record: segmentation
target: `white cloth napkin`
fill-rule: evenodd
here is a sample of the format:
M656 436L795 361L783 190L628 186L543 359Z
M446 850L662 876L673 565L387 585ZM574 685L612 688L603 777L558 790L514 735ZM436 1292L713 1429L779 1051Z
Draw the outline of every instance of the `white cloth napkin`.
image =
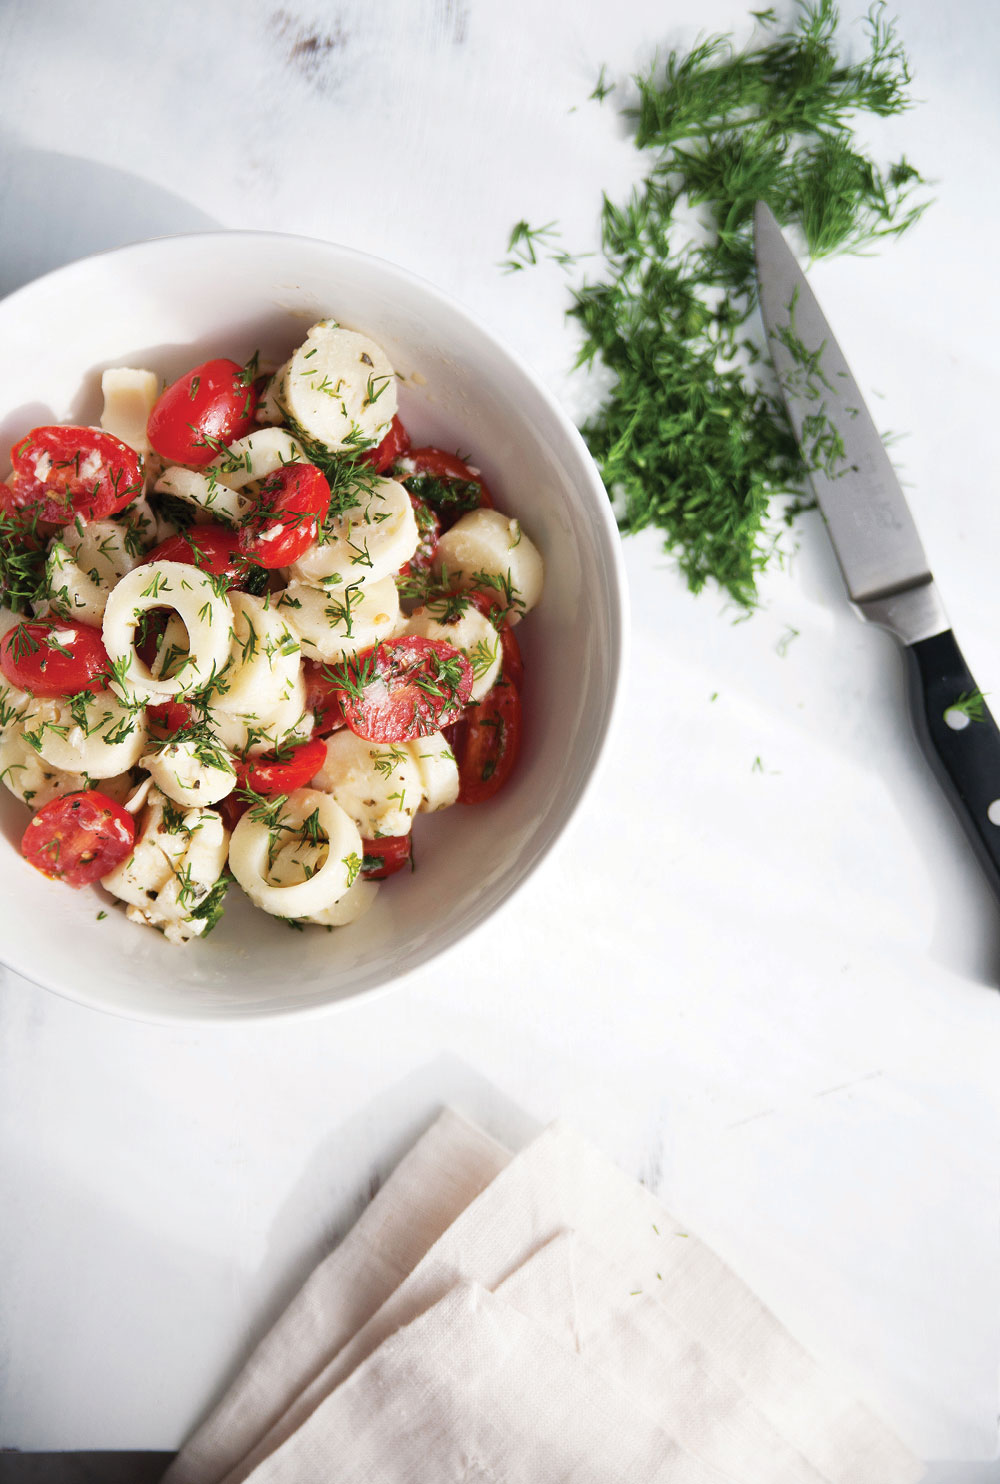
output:
M521 1315L476 1285L458 1285L446 1297L379 1347L251 1477L258 1484L464 1484L721 1484L715 1472L689 1455L614 1388Z
M247 1455L329 1361L368 1320L448 1226L511 1159L510 1151L452 1110L445 1110L389 1177L349 1233L313 1273L271 1331L265 1336L222 1401L189 1440L166 1474L163 1484L216 1484Z
M628 1290L624 1275L614 1269L576 1233L565 1233L553 1239L497 1288L497 1296L542 1326L567 1349L573 1350L594 1366L687 1449L739 1484L822 1484L823 1476L765 1420L732 1379L714 1368L703 1347L678 1325L666 1308L651 1297Z
M397 1481L495 1480L499 1484L553 1484L554 1480L708 1479L748 1484L914 1484L921 1468L881 1422L837 1389L776 1319L714 1253L677 1223L654 1198L564 1125L554 1125L514 1158L450 1114L409 1155L410 1177L388 1182L358 1227L309 1283L210 1421L181 1454L167 1478L175 1484L233 1484L325 1478ZM589 1424L595 1388L609 1399L608 1439L620 1438L619 1416L646 1441L625 1472L611 1470ZM507 1377L506 1356L517 1373L532 1377L526 1400L511 1381L514 1438L475 1418ZM418 1171L437 1170L450 1147L462 1150L462 1176L453 1184L447 1218L432 1218L433 1193ZM570 1437L558 1473L545 1418L548 1382L538 1368L550 1373ZM386 1408L392 1390L392 1415L385 1427L402 1454L392 1467L376 1421L354 1442L359 1407ZM411 1221L409 1201L417 1202L419 1237L401 1240L391 1227ZM347 1297L338 1292L372 1274L374 1289ZM456 1410L455 1388L475 1401ZM385 1241L389 1256L371 1254L371 1244ZM347 1445L352 1469L342 1469Z

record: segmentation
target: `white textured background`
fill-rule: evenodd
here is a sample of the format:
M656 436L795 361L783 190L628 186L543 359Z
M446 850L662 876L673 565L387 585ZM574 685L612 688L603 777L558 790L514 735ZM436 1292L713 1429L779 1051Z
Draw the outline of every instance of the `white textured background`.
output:
M0 1006L0 1444L25 1448L175 1447L294 1286L442 1101L453 1101L511 1141L558 1113L570 1117L718 1248L806 1342L890 1420L945 1484L1000 1479L996 1456L1000 1314L1000 917L908 733L897 652L849 612L821 526L807 518L791 568L767 580L764 612L737 626L712 594L691 599L650 537L627 544L635 629L626 712L598 791L517 905L409 990L313 1023L184 1033L111 1021L9 978ZM448 289L519 350L575 410L587 395L566 373L574 354L560 269L505 277L497 269L513 221L559 219L568 246L592 248L601 191L624 195L640 164L613 111L586 100L603 62L617 78L704 29L747 29L735 0L502 0L345 0L341 3L7 1L0 8L0 291L85 252L152 235L217 226L280 229L333 239L396 260ZM962 645L983 690L1000 695L997 582L1000 524L995 443L1000 325L996 282L999 22L993 4L899 0L921 107L871 136L933 178L936 204L912 236L875 257L821 264L813 281L883 425L909 434L898 446L918 522Z

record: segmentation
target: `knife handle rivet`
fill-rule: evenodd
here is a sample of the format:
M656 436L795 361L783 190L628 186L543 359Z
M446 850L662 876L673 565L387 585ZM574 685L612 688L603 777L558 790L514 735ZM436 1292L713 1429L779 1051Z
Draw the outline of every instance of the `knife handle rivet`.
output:
M996 799L988 806L987 813L987 817L990 823L1000 827L1000 799Z

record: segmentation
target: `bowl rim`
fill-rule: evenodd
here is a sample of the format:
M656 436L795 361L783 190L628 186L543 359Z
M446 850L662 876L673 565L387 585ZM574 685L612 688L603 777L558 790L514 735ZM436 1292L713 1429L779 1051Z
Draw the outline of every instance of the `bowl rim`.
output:
M604 539L604 565L614 603L608 615L610 691L601 725L594 739L591 764L571 805L527 867L488 916L506 912L553 850L591 791L621 719L631 623L627 576L620 534L604 485L585 440L557 398L524 358L462 302L412 270L379 256L322 237L257 229L214 229L197 232L162 234L91 253L50 270L0 297L0 322L11 308L56 281L84 274L88 266L107 257L140 257L173 243L183 247L204 241L285 243L319 249L362 264L373 264L459 317L525 378L565 435L580 460L580 471L595 498L594 509ZM21 961L7 944L0 945L0 966L61 998L122 1020L171 1027L186 1025L227 1028L276 1021L317 1019L368 1002L404 985L465 947L469 937L485 929L486 919L465 930L445 949L377 984L362 987L338 998L285 1007L271 1005L224 1012L191 1000L176 1011L106 1003L98 995L56 983Z

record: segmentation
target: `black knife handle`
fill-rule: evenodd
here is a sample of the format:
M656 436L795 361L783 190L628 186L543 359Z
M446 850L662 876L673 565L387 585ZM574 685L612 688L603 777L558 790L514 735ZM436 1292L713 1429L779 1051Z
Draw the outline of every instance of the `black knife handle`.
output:
M911 709L917 733L929 762L958 815L996 894L1000 897L1000 730L983 701L951 629L907 646ZM946 714L960 702L959 710L971 715L968 724L956 728L946 720Z

